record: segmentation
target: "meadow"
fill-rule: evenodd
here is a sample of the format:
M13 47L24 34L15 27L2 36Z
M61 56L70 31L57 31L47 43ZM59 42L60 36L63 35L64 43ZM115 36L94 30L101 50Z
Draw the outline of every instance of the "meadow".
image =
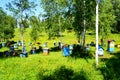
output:
M50 51L49 55L43 55L43 53L41 52L32 55L30 54L25 58L20 58L19 56L13 57L15 56L9 57L0 57L0 80L119 80L120 78L119 76L120 72L120 68L119 70L120 64L120 60L119 62L120 56L120 48L115 47L115 51L112 53L111 53L105 50L107 50L107 46L108 45L104 46L104 54L103 56L99 56L99 65L97 69L95 66L95 47L90 47L90 54L92 54L92 56L88 57L71 57L73 56L64 57L62 52L61 50L55 51ZM46 39L49 37L44 33L41 33L39 39L36 41L41 43L38 45L33 45L36 46L38 49L38 46L43 46L44 41L45 42L48 42L48 47L50 48L54 46L53 43L54 41L59 42L59 38L55 38L51 40ZM67 31L63 33L62 41L67 44L77 44L77 41L74 32L70 32L68 33ZM29 35L30 31L30 29L27 29L24 37L25 41L25 44L29 53L30 49L30 48L28 43L31 42L31 39ZM107 39L114 39L115 41L115 45L120 44L120 38L119 36L120 34L111 34L111 36ZM86 43L90 43L92 41L96 42L95 41L95 34L91 35L87 34L86 37ZM16 41L22 39L19 37L21 37L18 30L16 28L15 36L12 40ZM6 50L8 50L9 49L5 47L0 49L0 52L2 52ZM81 54L81 52L77 53L80 54ZM18 48L21 49L21 47ZM107 45L107 40L106 43Z

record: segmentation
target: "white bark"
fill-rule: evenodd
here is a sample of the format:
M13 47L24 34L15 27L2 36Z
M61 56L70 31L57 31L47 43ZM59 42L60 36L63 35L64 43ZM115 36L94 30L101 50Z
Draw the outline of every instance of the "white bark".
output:
M60 36L61 48L62 50L62 44L63 46L62 39L62 35L61 26L60 19L60 15L59 17L59 32Z
M21 24L21 32L22 44L22 54L24 51L23 47L24 49L24 35L23 31L24 27L22 23Z
M95 51L96 55L96 67L98 67L98 24L99 26L98 21L98 1L96 1L96 27L95 25L96 29L96 53Z

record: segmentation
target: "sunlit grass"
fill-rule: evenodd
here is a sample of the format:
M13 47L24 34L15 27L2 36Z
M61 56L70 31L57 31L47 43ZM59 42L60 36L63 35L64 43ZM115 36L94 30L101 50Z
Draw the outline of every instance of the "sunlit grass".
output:
M50 52L50 54L46 56L41 52L33 55L29 54L27 58L13 57L14 56L0 59L0 80L41 80L39 77L43 77L42 78L53 76L56 77L55 72L57 73L57 69L59 69L63 66L65 66L65 69L73 71L73 73L72 80L76 80L75 77L78 80L82 77L81 76L86 78L86 80L103 80L103 76L100 70L97 70L95 67L95 58L82 58L68 57L64 57L62 51L56 51L58 52L53 51L55 52ZM55 39L48 40L48 36L44 33L40 33L40 36L37 41L41 43L40 45L33 45L36 46L38 49L38 46L43 46L44 41L45 42L48 42L48 47L50 48L54 46L53 43L54 41L59 42L60 40L59 38L55 38ZM63 36L62 39L63 43L70 44L76 44L77 42L75 35L75 33L73 32L68 33L67 31L63 33L62 32ZM30 29L27 29L24 36L25 44L27 48L28 53L31 49L28 43L31 42L35 43L31 39L29 33L30 33ZM86 44L90 44L91 41L95 42L95 35L88 35L87 33L86 38ZM118 34L111 34L111 35L108 40L110 39L114 39L116 41L115 44L115 45L120 43L120 38ZM104 56L98 58L110 58L112 54L105 50L107 50L107 45L106 46L102 47L105 49ZM21 40L21 37L19 32L18 29L16 29L15 36L12 40L17 41L17 40ZM95 56L95 47L90 47L90 51L91 50L93 55ZM8 48L4 47L5 48L1 48L0 51L1 52L8 50ZM115 52L120 50L119 48L115 48ZM99 60L99 64L105 64ZM99 38L99 42L100 44L100 40ZM107 43L107 41L106 40L106 45ZM18 48L21 49L21 47ZM63 73L64 72L60 73L63 74ZM81 53L80 51L79 53ZM61 75L60 77L62 77ZM45 79L41 79L43 80ZM58 80L60 80L59 78ZM59 73L59 70L58 71Z
M69 68L75 72L79 72L80 70L84 70L89 73L87 74L90 75L91 79L94 80L94 76L99 77L97 76L100 72L95 70L93 66L94 64L94 60L89 59L87 60L80 58L82 59L76 59L69 57L63 57L62 53L60 52L51 52L50 55L46 56L45 56L42 54L29 55L29 57L27 58L21 58L17 57L7 58L3 60L0 61L1 62L0 69L0 79L3 80L3 79L6 80L11 80L15 79L19 80L23 79L28 80L37 80L36 74L37 76L40 72L44 74L45 75L49 75L53 73L56 69L62 66L66 66L66 68ZM100 76L101 80L102 80L102 76ZM91 72L92 70L92 74ZM44 72L41 72L42 71Z

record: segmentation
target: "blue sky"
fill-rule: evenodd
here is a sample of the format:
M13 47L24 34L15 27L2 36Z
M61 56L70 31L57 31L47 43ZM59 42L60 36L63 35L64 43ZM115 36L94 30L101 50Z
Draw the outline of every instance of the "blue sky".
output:
M39 5L36 7L35 15L37 16L41 13L43 13L43 10L40 6L40 0L31 0L35 2L35 4ZM0 8L1 6L6 13L7 11L7 14L10 14L10 12L6 10L6 4L11 1L14 1L12 0L0 0Z

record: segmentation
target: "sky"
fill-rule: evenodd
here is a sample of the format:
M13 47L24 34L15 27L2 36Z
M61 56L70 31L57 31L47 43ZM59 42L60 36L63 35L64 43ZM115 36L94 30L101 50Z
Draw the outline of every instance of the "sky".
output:
M40 0L31 0L35 2L35 4L39 5L36 7L35 15L37 16L41 13L42 15L43 11L43 10L40 6ZM2 7L5 12L8 12L6 13L10 15L12 13L8 11L6 9L6 4L11 1L14 1L12 0L0 0L0 7Z

